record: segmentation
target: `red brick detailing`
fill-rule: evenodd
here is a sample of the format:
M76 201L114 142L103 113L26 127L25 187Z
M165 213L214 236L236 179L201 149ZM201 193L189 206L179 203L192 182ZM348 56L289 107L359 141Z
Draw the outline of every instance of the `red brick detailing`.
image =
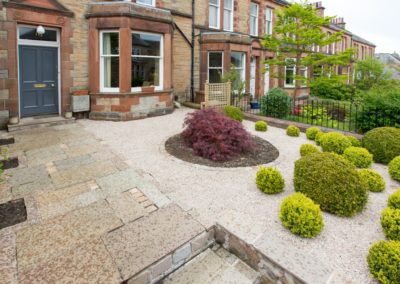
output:
M111 107L111 111L114 112L130 112L131 108L131 105L112 105Z

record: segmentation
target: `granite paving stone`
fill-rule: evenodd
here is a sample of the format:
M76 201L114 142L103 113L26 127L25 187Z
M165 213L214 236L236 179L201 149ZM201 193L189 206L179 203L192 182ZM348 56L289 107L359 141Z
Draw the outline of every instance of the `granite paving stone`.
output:
M13 171L8 171L8 172L11 176L9 180L7 181L13 186L17 186L34 182L38 180L39 179L48 179L48 173L45 165L40 165L21 169L17 168L12 170Z
M62 148L58 145L53 145L53 146L37 149L33 149L25 152L25 154L27 161L27 165L31 166L34 165L47 164L45 163L61 160L68 158Z
M23 270L19 276L20 283L25 283L29 284L36 283L109 283L120 283L121 281L118 271L108 253L103 243L100 239L96 239L69 250L48 262L38 266Z
M104 239L107 248L117 265L122 276L123 280L127 280L137 273L151 264L159 260L164 256L178 248L202 232L205 228L175 205L172 204L136 221L123 226L107 234Z
M136 184L138 184L141 178L137 172L132 169L129 169L122 171L106 176L99 178L96 181L101 189L105 197L112 196L136 187Z
M17 283L17 270L16 253L15 236L12 232L11 234L0 235L0 283Z
M117 216L125 223L127 223L135 220L146 215L146 210L145 212L144 207L139 204L133 197L131 193L128 191L115 196L109 197L108 196L107 200L110 206L114 211Z
M55 161L54 164L58 170L63 171L71 168L89 164L94 162L94 159L89 155L81 155L83 156L78 156L58 161Z

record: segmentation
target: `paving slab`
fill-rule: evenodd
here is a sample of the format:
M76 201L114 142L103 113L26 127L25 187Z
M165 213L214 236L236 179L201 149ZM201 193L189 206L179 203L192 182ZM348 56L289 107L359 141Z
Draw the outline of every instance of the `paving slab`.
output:
M27 158L27 165L31 166L36 165L44 164L55 161L62 160L67 158L67 156L63 150L59 145L53 145L53 146L41 148L39 149L33 149L25 152L26 160Z
M110 206L114 211L117 217L119 217L124 223L128 223L146 215L146 212L143 206L138 203L134 198L132 194L128 191L129 192L124 192L118 195L107 198L107 200Z
M145 268L181 246L205 230L202 226L176 205L170 205L160 209L153 213L134 222L123 226L107 234L104 239L107 248L117 265L124 281L128 279Z
M59 171L61 171L80 166L89 164L94 162L94 159L89 155L83 155L81 156L73 157L58 161L55 161L54 164Z
M129 169L122 171L106 176L96 179L96 181L101 189L101 191L105 198L111 196L119 194L119 193L127 191L136 187L136 186L140 181L142 179L136 171L132 169Z
M16 253L15 236L12 232L11 234L0 235L0 283L17 283L17 270Z
M21 271L19 279L20 283L28 283L26 284L38 283L120 283L121 281L118 271L108 253L103 243L100 239L90 241L85 243L85 244L69 250L48 262L30 269Z

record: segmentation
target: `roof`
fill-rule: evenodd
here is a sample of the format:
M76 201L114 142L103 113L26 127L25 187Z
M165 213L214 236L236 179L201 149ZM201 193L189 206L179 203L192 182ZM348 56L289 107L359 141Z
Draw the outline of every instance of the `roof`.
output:
M368 41L354 34L352 34L352 39L355 41L368 45L376 47L376 45L375 44Z

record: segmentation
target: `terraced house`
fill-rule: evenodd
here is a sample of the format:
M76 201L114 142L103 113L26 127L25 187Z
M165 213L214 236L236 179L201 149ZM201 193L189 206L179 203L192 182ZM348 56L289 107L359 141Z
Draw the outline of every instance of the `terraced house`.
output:
M276 10L289 4L280 0L138 0L128 1L60 0L2 0L0 4L0 91L2 124L7 123L9 117L22 118L48 114L62 115L71 109L71 96L90 94L90 117L94 119L126 120L172 112L174 98L181 101L190 99L201 101L205 81L218 82L221 75L234 65L246 82L246 91L256 96L264 95L270 88L279 86L289 90L293 87L283 79L278 80L263 72L265 59L273 57L273 53L263 48L260 43L263 35L273 32ZM327 32L345 30L342 43L321 48L320 52L332 53L350 47L356 47L358 59L373 55L375 46L346 30L343 19L339 19L326 28ZM324 9L319 1L316 5L321 15ZM352 73L350 68L338 72Z

